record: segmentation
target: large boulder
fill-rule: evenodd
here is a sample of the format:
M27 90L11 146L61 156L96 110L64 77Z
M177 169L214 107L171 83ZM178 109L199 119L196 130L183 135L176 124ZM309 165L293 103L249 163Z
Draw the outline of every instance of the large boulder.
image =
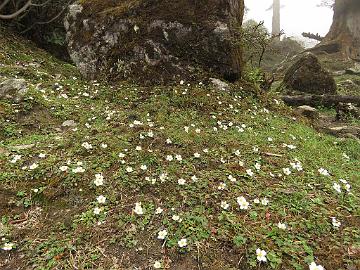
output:
M242 63L240 45L233 39L242 23L244 4L244 0L125 0L121 1L105 0L87 0L71 5L65 20L65 26L67 33L68 50L72 59L86 78L92 79L107 78L113 80L132 80L143 83L167 83L174 80L182 79L187 80L196 79L196 75L203 73L220 77L230 80L235 80L240 76Z
M319 61L316 56L310 53L304 55L289 68L286 73L283 82L283 86L290 91L298 91L306 93L321 95L324 94L336 94L336 84L334 79L327 70L322 67Z

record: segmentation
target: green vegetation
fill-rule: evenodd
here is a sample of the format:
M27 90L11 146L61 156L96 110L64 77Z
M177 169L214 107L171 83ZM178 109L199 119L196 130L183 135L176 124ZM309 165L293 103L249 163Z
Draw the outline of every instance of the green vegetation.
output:
M302 119L295 119L290 110L273 96L263 94L235 84L231 93L221 92L202 83L189 85L178 82L172 87L142 87L128 84L110 85L82 80L73 66L58 61L24 41L9 36L0 40L0 73L3 78L25 78L29 83L29 90L23 102L15 104L3 99L0 104L0 240L0 246L11 250L0 250L0 265L6 269L145 269L156 267L169 269L308 269L311 262L323 265L327 269L355 269L360 267L359 169L360 145L353 139L341 139L317 133ZM256 253L257 248L266 251L267 262L259 262ZM65 120L75 120L76 127L61 127ZM248 77L258 80L256 72Z

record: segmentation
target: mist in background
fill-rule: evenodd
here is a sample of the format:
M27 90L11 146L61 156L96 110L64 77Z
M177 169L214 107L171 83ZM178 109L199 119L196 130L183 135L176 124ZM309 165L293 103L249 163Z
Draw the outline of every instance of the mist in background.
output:
M333 10L327 7L316 7L322 0L303 0L299 1L293 0L281 0L282 9L281 10L281 27L287 37L294 37L305 42L306 47L313 45L314 41L304 38L300 35L304 32L318 33L322 36L325 36L330 28L332 22ZM253 19L258 22L263 21L267 29L271 32L272 18L272 9L266 11L272 4L273 0L245 0L246 7L249 9L244 20Z

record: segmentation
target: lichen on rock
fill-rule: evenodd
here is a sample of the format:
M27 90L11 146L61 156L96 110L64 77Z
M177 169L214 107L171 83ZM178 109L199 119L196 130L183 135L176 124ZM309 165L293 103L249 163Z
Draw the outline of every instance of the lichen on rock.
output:
M199 1L185 0L174 1L166 0L150 1L140 0L112 1L84 0L70 6L65 22L67 34L68 49L72 59L85 77L92 79L105 78L115 80L131 80L143 83L166 83L180 79L192 80L197 78L199 74L207 74L228 79L237 79L241 73L242 63L240 46L234 43L232 37L237 28L242 22L244 5L243 0L203 0Z

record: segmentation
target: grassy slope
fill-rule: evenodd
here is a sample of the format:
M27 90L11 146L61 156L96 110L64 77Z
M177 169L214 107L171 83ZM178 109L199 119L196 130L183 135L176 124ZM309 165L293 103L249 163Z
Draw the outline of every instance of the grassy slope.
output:
M307 269L310 262L315 261L329 269L360 269L359 191L360 187L359 171L360 145L355 141L338 139L317 133L301 120L294 120L288 109L274 101L272 97L260 97L261 101L240 90L231 94L222 93L201 85L181 85L164 88L143 88L130 85L109 86L82 81L74 67L57 61L24 41L9 37L0 39L0 74L4 77L24 77L32 84L24 102L15 106L6 101L0 101L0 167L0 212L2 220L0 227L0 246L7 242L17 244L13 251L0 251L0 269L103 269L151 269L156 260L161 261L163 267L171 269ZM332 186L341 178L346 179L352 186L350 195L344 189L338 195ZM289 176L284 176L282 168L289 168L296 159L300 160L304 171L293 170ZM257 264L255 252L257 248L267 250L268 263ZM243 195L250 203L249 210L240 210L235 199ZM66 120L74 120L78 123L77 130L62 130L61 123ZM105 181L103 186L95 187L94 182L96 173L102 173ZM139 216L133 212L136 202L141 202L145 213ZM169 232L165 242L157 239L158 232L165 229ZM166 161L166 155L182 155L182 161ZM176 241L185 237L188 242L187 248L179 248ZM269 198L269 205L255 204L253 199ZM338 230L332 226L331 216L343 223ZM72 169L78 167L77 162L82 162L84 173L73 173ZM321 176L317 170L322 167L330 171L331 176ZM99 204L96 199L100 195L107 196L106 204ZM222 200L230 204L228 211L219 207ZM9 162L16 153L22 158L15 163ZM287 230L277 228L278 221L287 224ZM31 148L20 150L15 146L34 144ZM95 206L102 208L99 216L92 213ZM183 219L180 223L171 219L174 213ZM94 147L87 151L82 145L86 141ZM165 210L160 214L153 213L158 206ZM284 147L284 143L297 146L294 150ZM167 179L160 181L160 173L167 173ZM69 167L68 172L62 172L59 168L65 165ZM144 124L130 127L136 119ZM177 183L180 178L187 180L184 186ZM234 183L228 179L229 174L238 179ZM218 190L221 183L227 184L225 190ZM30 171L29 166L35 163L39 167ZM247 175L246 169L252 169L254 176ZM238 129L242 124L247 125L242 133ZM260 170L255 169L256 162L262 165ZM193 153L201 153L200 158L195 158ZM141 170L140 165L147 165L147 170ZM45 158L38 158L41 153L47 154ZM119 158L119 153L125 153L125 158ZM190 127L189 132L185 132L184 126ZM133 168L133 172L127 172L127 167ZM65 93L69 98L58 97ZM170 137L172 144L165 143ZM190 179L195 174L197 181ZM345 152L349 159L343 157Z

